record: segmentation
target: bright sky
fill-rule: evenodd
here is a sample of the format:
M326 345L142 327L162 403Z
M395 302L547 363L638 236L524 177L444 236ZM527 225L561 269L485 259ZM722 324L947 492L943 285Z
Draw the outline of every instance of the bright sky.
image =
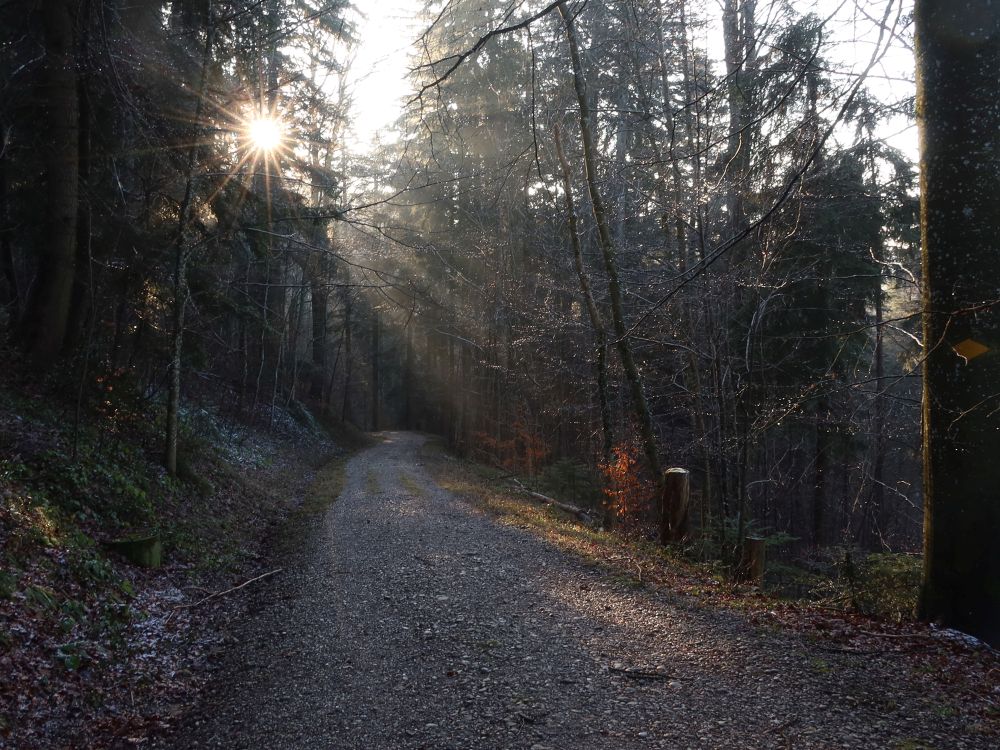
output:
M350 76L354 107L351 146L357 152L367 152L372 149L380 131L390 128L401 113L401 107L411 90L406 76L410 62L411 45L420 32L415 23L419 0L363 0L357 4L368 17L361 19L358 25L359 43ZM382 133L383 143L395 137Z
M368 16L359 22L357 56L351 70L354 112L351 148L360 153L370 152L379 138L384 142L392 142L396 136L388 131L401 113L402 102L412 93L407 76L411 46L421 31L414 21L422 0L362 0L358 4ZM856 73L863 69L871 53L870 41L850 42L855 35L873 34L874 19L859 17L854 3L840 5L839 21L830 25L835 39L843 39L834 55ZM912 92L913 84L900 79L912 78L913 63L910 51L897 47L883 60L884 64L873 70L868 84L880 97L897 98ZM916 157L916 129L900 116L882 125L882 137L912 157ZM722 55L721 29L713 23L704 29L702 41L714 55ZM793 4L801 10L811 10L821 15L829 11L826 0L793 0ZM885 0L876 0L865 5L867 15L879 17ZM902 0L905 7L912 7L912 0ZM856 60L842 60L848 56L861 58Z

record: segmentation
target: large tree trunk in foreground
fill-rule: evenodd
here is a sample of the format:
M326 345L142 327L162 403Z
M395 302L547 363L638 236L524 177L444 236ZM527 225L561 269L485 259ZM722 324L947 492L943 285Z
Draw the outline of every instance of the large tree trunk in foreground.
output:
M38 275L22 320L20 338L24 348L40 364L51 362L61 350L66 330L74 280L78 187L79 108L76 69L74 59L77 4L68 0L43 0L41 14L44 33L45 59L41 81L45 118L46 138L44 142L46 225L39 253Z
M924 405L925 575L920 607L922 616L1000 644L1000 549L995 542L1000 520L1000 419L997 397L1000 318L997 307L1000 267L1000 109L997 105L997 72L1000 68L1000 9L983 0L917 0L916 9L918 109L921 143L921 218L924 290Z

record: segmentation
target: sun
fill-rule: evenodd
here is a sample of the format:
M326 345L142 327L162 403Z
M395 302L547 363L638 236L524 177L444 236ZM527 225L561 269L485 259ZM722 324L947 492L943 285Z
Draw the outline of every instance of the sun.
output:
M271 152L275 150L281 145L283 137L283 129L280 121L271 117L259 117L248 122L247 134L252 147L260 152Z

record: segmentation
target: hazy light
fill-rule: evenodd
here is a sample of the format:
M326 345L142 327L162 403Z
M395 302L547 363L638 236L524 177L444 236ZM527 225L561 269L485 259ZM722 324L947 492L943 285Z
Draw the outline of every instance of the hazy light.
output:
M272 152L281 145L283 133L280 122L274 118L266 117L260 117L249 122L247 129L247 134L252 145L259 152Z
M351 131L347 138L347 146L356 153L368 153L373 151L378 143L392 143L396 137L392 129L402 110L403 102L412 95L412 83L407 80L407 73L412 62L413 42L420 32L416 20L423 5L422 0L378 0L378 13L373 10L358 19L358 37L360 42L355 49L355 59L348 72L351 95Z

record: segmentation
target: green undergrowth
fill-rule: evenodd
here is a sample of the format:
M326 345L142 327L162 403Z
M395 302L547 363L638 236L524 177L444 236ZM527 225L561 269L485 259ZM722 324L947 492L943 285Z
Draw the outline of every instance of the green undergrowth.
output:
M338 494L343 470L338 462L328 463L335 447L325 426L290 410L282 414L284 432L275 434L227 423L200 409L184 413L177 477L169 477L160 464L162 446L160 409L145 403L143 413L124 397L109 398L76 420L74 403L60 400L59 388L0 382L0 655L35 654L24 662L50 663L71 672L111 661L129 623L144 616L133 604L137 589L159 574L134 567L105 545L112 540L148 536L161 538L171 583L212 585L211 579L254 567L262 551L261 544L286 517L306 518ZM351 427L341 427L338 435L346 444L363 444L366 438ZM320 470L312 489L303 493L310 470Z

